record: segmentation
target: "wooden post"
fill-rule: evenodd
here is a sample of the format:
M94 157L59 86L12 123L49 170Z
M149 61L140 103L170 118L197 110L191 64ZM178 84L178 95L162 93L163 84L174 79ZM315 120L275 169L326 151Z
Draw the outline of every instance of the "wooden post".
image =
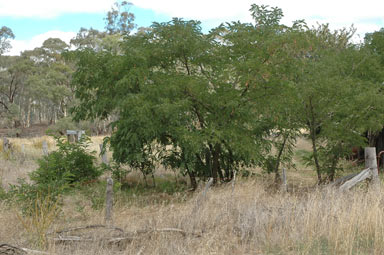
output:
M109 177L107 178L106 195L106 203L105 220L105 224L108 226L112 226L113 224L113 184L113 179Z
M234 192L235 185L236 179L237 171L235 170L233 174L232 185L232 195Z
M105 150L103 154L103 144L99 144L100 149L100 153L102 153L101 155L102 161L104 164L108 164L108 160L106 151Z
M374 147L367 147L364 149L365 161L365 167L370 169L372 177L372 182L374 186L378 186L379 184L378 170L376 152L376 148Z
M23 164L25 160L26 156L25 151L25 144L21 144L21 163Z
M287 192L288 191L287 188L287 183L286 174L286 170L283 166L282 171L282 184L281 189L283 192Z
M48 155L48 145L46 141L44 140L42 143L42 148L43 154L44 156Z
M9 140L5 137L3 139L3 151L6 152L7 152L10 146Z
M340 186L341 191L342 190L348 190L359 183L367 179L371 179L372 185L375 188L379 188L380 180L379 182L377 163L376 152L376 148L374 147L367 147L364 149L365 159L365 165L366 169L362 171L358 174L354 176L350 179Z

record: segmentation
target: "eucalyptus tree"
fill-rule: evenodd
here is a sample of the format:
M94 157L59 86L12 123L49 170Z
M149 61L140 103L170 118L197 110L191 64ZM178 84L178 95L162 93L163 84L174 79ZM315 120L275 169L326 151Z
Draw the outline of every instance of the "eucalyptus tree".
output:
M27 85L27 80L30 73L32 62L28 59L18 56L2 56L0 62L0 104L1 108L0 113L6 119L10 122L10 127L20 127L22 119L20 115L21 101L20 97L24 89Z
M69 61L62 57L62 53L66 51L69 47L63 40L56 38L50 38L43 42L42 46L30 51L23 52L23 57L30 59L33 63L33 71L29 77L29 85L26 91L27 101L26 107L27 125L31 124L30 123L31 110L36 111L38 120L46 119L51 125L59 118L68 116L68 108L72 100L72 92L69 86L73 69L73 67Z
M3 26L0 29L0 56L6 52L11 48L10 40L15 38L13 37L15 37L12 31L9 27Z

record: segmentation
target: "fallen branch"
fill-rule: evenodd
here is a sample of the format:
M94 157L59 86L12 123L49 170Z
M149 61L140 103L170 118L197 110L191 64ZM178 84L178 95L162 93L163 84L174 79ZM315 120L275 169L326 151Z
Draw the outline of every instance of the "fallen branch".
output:
M110 228L114 230L118 230L122 232L122 236L106 238L107 237L97 238L85 237L70 235L72 236L62 236L61 234L70 232L78 230L99 228L102 227L106 227L103 225L92 225L90 226L73 228L56 232L59 236L51 239L57 244L77 243L84 242L98 242L109 245L118 245L123 242L129 242L133 240L139 238L136 236L143 235L148 235L155 232L161 232L165 233L168 232L178 233L185 237L189 235L196 237L200 237L203 236L199 233L193 233L187 232L181 229L173 228L150 229L146 230L139 230L132 232L125 232L119 228Z
M37 254L48 255L52 255L55 253L51 253L35 250L33 250L25 248L19 248L21 249L27 253L28 254Z
M12 245L6 244L0 244L0 254L11 255L21 255L36 254L49 255L53 255L53 253L51 253L35 250L30 249L26 248L17 247Z
M362 171L354 177L346 182L342 185L340 186L340 190L345 191L350 189L354 186L363 181L367 179L372 178L372 172L370 168L368 168Z
M116 230L121 232L124 233L124 230L120 228L116 227L111 227L104 225L88 225L90 226L78 227L67 229L61 230L53 233L55 234L59 234L71 232L81 230L89 229L104 228L112 230ZM48 235L50 234L54 234L52 233L48 233Z
M192 235L196 237L201 237L201 234L197 233L193 233L187 232L181 229L173 228L163 228L161 229L156 229L148 230L146 233L159 232L174 232L179 233L184 237L186 237L188 235ZM145 232L140 232L143 233Z
M0 254L28 254L25 251L18 247L12 245L6 244L0 244Z

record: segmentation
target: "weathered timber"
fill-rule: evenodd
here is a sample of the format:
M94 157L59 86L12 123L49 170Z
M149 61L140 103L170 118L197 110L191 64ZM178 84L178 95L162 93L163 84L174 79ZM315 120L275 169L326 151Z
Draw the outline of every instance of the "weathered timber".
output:
M104 150L103 144L99 144L100 150L102 161L104 164L108 164L108 160L106 150Z
M5 137L3 137L3 151L6 152L10 149L10 144L9 140Z
M44 140L42 143L42 147L43 155L46 156L48 155L48 145L46 141Z
M112 226L113 224L113 179L109 177L110 178L107 178L106 197L106 203L105 220L105 224L108 226Z
M332 183L328 186L332 187L336 187L339 186L343 184L347 181L351 179L360 173L354 173L352 174L351 174L341 177L337 179Z
M364 170L351 179L347 181L342 185L340 186L340 190L345 191L349 190L350 189L359 183L363 181L372 177L372 173L370 168L368 168Z
M286 170L287 169L283 167L282 170L282 177L281 175L282 180L281 189L283 192L287 192L288 191L287 186Z
M372 176L372 184L375 188L379 186L378 168L377 163L376 151L376 147L367 147L364 149L365 161L365 166L366 168L370 168Z

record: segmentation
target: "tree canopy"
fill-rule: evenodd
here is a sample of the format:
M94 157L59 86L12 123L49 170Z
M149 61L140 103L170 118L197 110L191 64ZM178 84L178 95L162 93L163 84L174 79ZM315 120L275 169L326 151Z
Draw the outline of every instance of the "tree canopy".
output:
M298 137L305 136L311 141L312 152L304 158L316 171L319 183L332 181L340 166L340 160L348 155L352 147L369 143L371 137L383 128L384 34L383 29L366 35L364 43L353 43L354 28L333 30L326 23L310 27L302 20L293 21L291 25L282 24L283 11L279 8L253 4L249 10L253 19L251 23L234 22L224 23L204 34L199 21L174 18L167 22L154 22L150 27L136 29L130 2L115 3L105 19L105 31L82 27L69 46L57 37L46 40L41 47L25 52L20 56L0 56L0 110L15 124L30 125L33 118L46 119L52 124L58 119L71 117L75 120L109 121L112 133L106 140L113 152L113 158L119 164L126 164L141 171L145 175L153 173L159 163L189 176L195 188L197 178L213 178L216 183L230 181L237 170L247 174L246 167L260 167L278 177L281 166L292 166L294 145ZM10 48L9 40L15 36L8 27L0 29L0 55ZM366 139L364 133L373 134Z
M340 159L344 157L353 145L362 145L365 141L361 135L364 130L379 130L383 124L379 120L382 113L381 85L382 79L372 80L365 72L374 72L372 65L382 66L362 46L351 43L353 29L332 31L325 25L309 28L304 21L296 21L290 26L279 23L283 15L282 9L265 6L252 5L250 10L254 23L235 22L223 24L204 35L199 21L175 18L169 22L153 23L150 28L125 37L120 44L121 52L81 49L77 51L78 62L73 82L76 96L81 102L72 110L76 119L106 118L114 113L118 118L112 124L113 132L109 140L116 161L150 173L158 162L188 174L193 184L196 177L213 177L215 182L231 180L234 172L247 166L260 166L277 174L280 164L291 163L294 142L304 128L311 141L313 150L310 160L318 174L319 183L333 178ZM378 52L380 46L372 39L370 45Z

